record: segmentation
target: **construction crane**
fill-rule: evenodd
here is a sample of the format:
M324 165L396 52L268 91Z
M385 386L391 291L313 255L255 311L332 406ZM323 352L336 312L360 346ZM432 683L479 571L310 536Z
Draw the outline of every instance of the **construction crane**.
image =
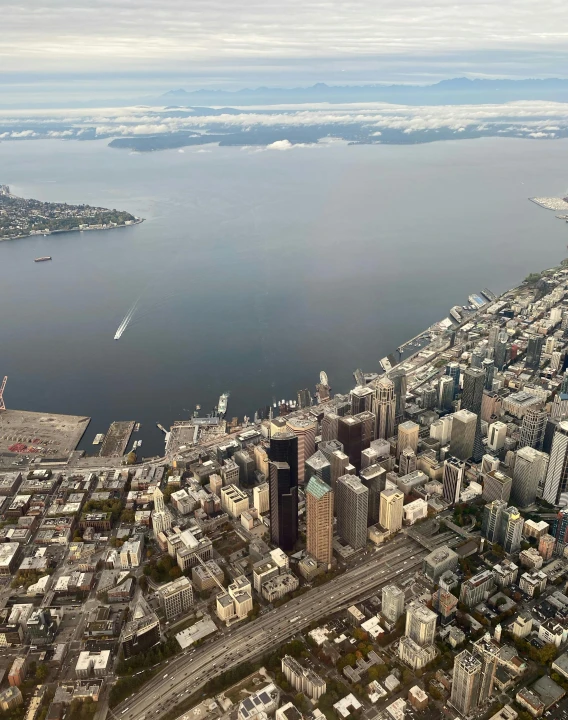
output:
M8 377L4 376L2 383L0 386L0 411L6 410L6 407L4 402L3 395L7 383Z

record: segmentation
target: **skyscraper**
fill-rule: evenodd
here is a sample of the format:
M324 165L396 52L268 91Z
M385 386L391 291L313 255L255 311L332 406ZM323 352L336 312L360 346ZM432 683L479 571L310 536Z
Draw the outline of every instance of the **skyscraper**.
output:
M543 499L554 505L557 504L564 506L568 504L568 495L566 488L568 481L568 421L563 421L558 423L556 430L553 436L552 445L543 494Z
M325 413L321 421L321 431L322 441L331 441L337 439L339 414L333 412Z
M394 383L387 377L383 376L376 382L376 392L374 413L377 419L376 424L376 434L377 438L385 439L389 438L394 434L395 420L396 400L394 392Z
M269 485L270 494L271 538L272 542L284 550L292 550L297 539L298 524L298 439L294 433L288 430L273 434L270 440Z
M382 527L392 533L396 532L401 529L402 525L404 497L404 493L391 488L383 490L380 494L380 503L379 522Z
M453 504L459 501L464 474L465 466L457 457L450 457L444 461L443 480L443 497L448 503Z
M159 487L156 487L153 494L154 509L151 515L153 532L157 537L158 533L171 529L172 524L172 518L165 506L163 493L161 491Z
M381 613L392 627L398 619L404 613L405 599L405 592L395 585L389 585L382 588L382 596Z
M462 716L468 716L478 705L479 691L481 682L482 664L478 658L468 651L464 649L455 659L450 702Z
M407 390L407 375L405 370L401 368L397 368L389 373L389 379L393 382L395 401L395 425L401 422L401 421L404 416Z
M331 465L324 453L319 450L317 452L306 460L305 467L305 477L308 478L315 476L319 478L329 485L331 482Z
M483 637L473 643L473 654L478 657L482 664L478 700L478 707L483 707L487 703L493 692L494 679L500 657L500 645L493 639L488 632Z
M317 431L317 422L314 418L294 418L287 420L286 424L288 429L292 431L298 438L298 458L297 462L298 472L298 482L303 485L305 470L305 461L315 453L315 439Z
M537 492L540 481L545 478L548 466L548 455L528 446L517 451L515 461L512 486L510 499L517 507L524 508L534 503L537 496Z
M380 465L376 463L361 470L360 475L361 481L369 491L368 512L368 520L369 524L373 524L377 522L379 518L380 506L380 494L385 489L386 481L386 470Z
M318 477L312 476L308 482L306 489L306 500L307 552L319 562L329 567L332 559L332 548L333 526L334 494L330 486Z
M474 413L466 409L463 409L453 414L452 426L450 444L450 451L452 455L464 461L472 457L476 435L476 431L478 419Z
M494 357L495 367L501 372L509 360L510 350L507 332L503 333L500 333L495 346Z
M411 421L407 421L400 424L398 428L397 446L396 455L398 460L401 454L405 449L409 448L416 453L418 447L419 435L419 425Z
M353 416L360 421L362 425L361 432L361 449L362 451L370 447L370 443L374 440L375 432L375 425L376 419L374 413L367 411L363 411Z
M417 457L414 451L409 448L403 450L400 456L399 463L399 473L398 473L400 477L407 475L413 472L417 469Z
M523 417L519 443L519 447L529 446L538 450L542 449L543 440L546 427L547 415L545 410L535 407L528 407Z
M500 533L501 525L500 521L501 515L507 506L507 502L503 500L493 500L484 507L482 522L482 527L481 534L491 543L500 543Z
M483 489L482 497L488 503L497 500L508 502L511 494L512 481L511 477L498 470L491 470L484 474Z
M543 346L544 337L540 335L536 335L529 338L528 340L525 361L525 367L534 371L539 369Z
M438 395L436 388L430 385L429 385L422 388L421 395L421 404L422 408L426 410L435 408L437 403Z
M459 363L455 362L451 362L446 365L445 371L445 375L452 377L454 381L454 396L458 393L460 386L460 376L461 372Z
M441 410L451 411L455 395L455 380L450 376L442 376L439 381L438 390L438 405Z
M346 470L350 465L348 456L344 452L336 451L332 453L330 460L331 468L331 487L335 492L338 478L346 474Z
M499 539L502 546L506 553L512 554L518 552L521 546L523 525L524 525L524 520L515 506L508 506L501 514L499 520L500 526Z
M485 382L485 370L481 368L470 368L465 369L464 376L463 391L461 405L462 409L468 410L477 416L477 421L473 452L472 452L473 461L480 462L484 452L483 447L481 431L481 411L483 394Z
M336 504L337 528L339 536L352 547L358 550L366 545L367 536L368 490L355 476L345 475L338 479L336 487Z
M413 601L408 606L406 616L405 636L410 638L420 646L430 645L434 644L437 618L437 614L424 605L417 601Z
M348 457L350 463L355 467L357 472L359 472L361 465L362 437L363 425L360 419L349 415L344 417L339 417L338 428L338 440L343 444L345 453Z
M499 421L496 421L489 426L488 433L487 446L496 453L503 448L507 434L507 425Z
M310 391L308 389L298 390L297 396L298 400L298 406L301 410L312 406L312 399Z
M495 365L494 360L489 358L485 358L482 362L481 368L485 370L485 381L484 386L486 390L491 391L492 389L495 369Z
M370 386L358 386L350 391L351 413L354 415L364 411L369 411L372 409L375 392Z

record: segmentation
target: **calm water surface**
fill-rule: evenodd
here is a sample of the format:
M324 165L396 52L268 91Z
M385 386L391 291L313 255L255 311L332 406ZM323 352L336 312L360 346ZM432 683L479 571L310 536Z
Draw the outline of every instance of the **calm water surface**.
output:
M354 369L377 370L379 359L485 286L498 293L519 282L529 272L551 266L567 255L568 227L550 213L527 201L528 196L566 194L568 142L487 139L412 146L335 146L259 152L229 148L137 154L113 150L98 142L26 141L0 144L0 183L8 183L16 194L47 200L117 207L147 218L143 225L107 232L75 233L0 243L0 374L10 376L5 399L12 408L91 415L85 446L115 418L142 421L143 450L148 454L163 450L163 436L155 426L186 417L198 402L205 411L212 409L222 391L231 391L228 416L249 414L274 399L295 397L297 389L314 386L324 368L335 391L348 390ZM118 325L137 299L137 311L120 342L112 339ZM34 264L35 256L53 255L52 263Z

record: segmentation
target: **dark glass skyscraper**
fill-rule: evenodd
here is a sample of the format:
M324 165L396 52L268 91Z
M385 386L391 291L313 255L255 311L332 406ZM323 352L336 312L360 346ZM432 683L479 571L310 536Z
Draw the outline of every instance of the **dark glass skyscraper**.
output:
M525 367L532 370L538 370L541 358L543 346L543 336L538 335L529 338L527 348L525 362Z
M290 431L283 431L272 436L270 440L269 487L271 523L271 541L284 550L293 550L298 534L298 437Z
M357 474L361 469L361 453L363 449L362 442L362 437L363 425L360 419L351 416L347 416L339 419L338 426L338 440L343 444L345 453L349 458L349 462L356 468Z
M484 453L481 431L481 409L486 373L484 369L470 367L465 370L461 408L476 414L477 418L476 434L472 456L475 462L480 462Z

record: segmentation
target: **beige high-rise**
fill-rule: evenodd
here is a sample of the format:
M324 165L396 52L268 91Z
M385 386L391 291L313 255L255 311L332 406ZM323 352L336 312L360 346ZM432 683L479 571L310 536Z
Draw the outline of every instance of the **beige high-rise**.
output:
M397 450L397 460L401 454L405 449L409 448L415 453L417 452L419 437L419 425L411 421L401 423L398 427Z
M317 432L317 421L307 418L294 418L287 421L287 428L293 432L298 438L298 481L300 484L304 483L305 477L305 461L315 453L315 439Z
M334 494L332 490L326 483L316 476L311 476L306 488L307 549L308 553L319 562L329 566L332 559L333 516L334 502Z
M381 492L380 497L380 507L379 522L382 527L391 532L396 532L402 528L404 494L398 490L392 489L386 489Z

